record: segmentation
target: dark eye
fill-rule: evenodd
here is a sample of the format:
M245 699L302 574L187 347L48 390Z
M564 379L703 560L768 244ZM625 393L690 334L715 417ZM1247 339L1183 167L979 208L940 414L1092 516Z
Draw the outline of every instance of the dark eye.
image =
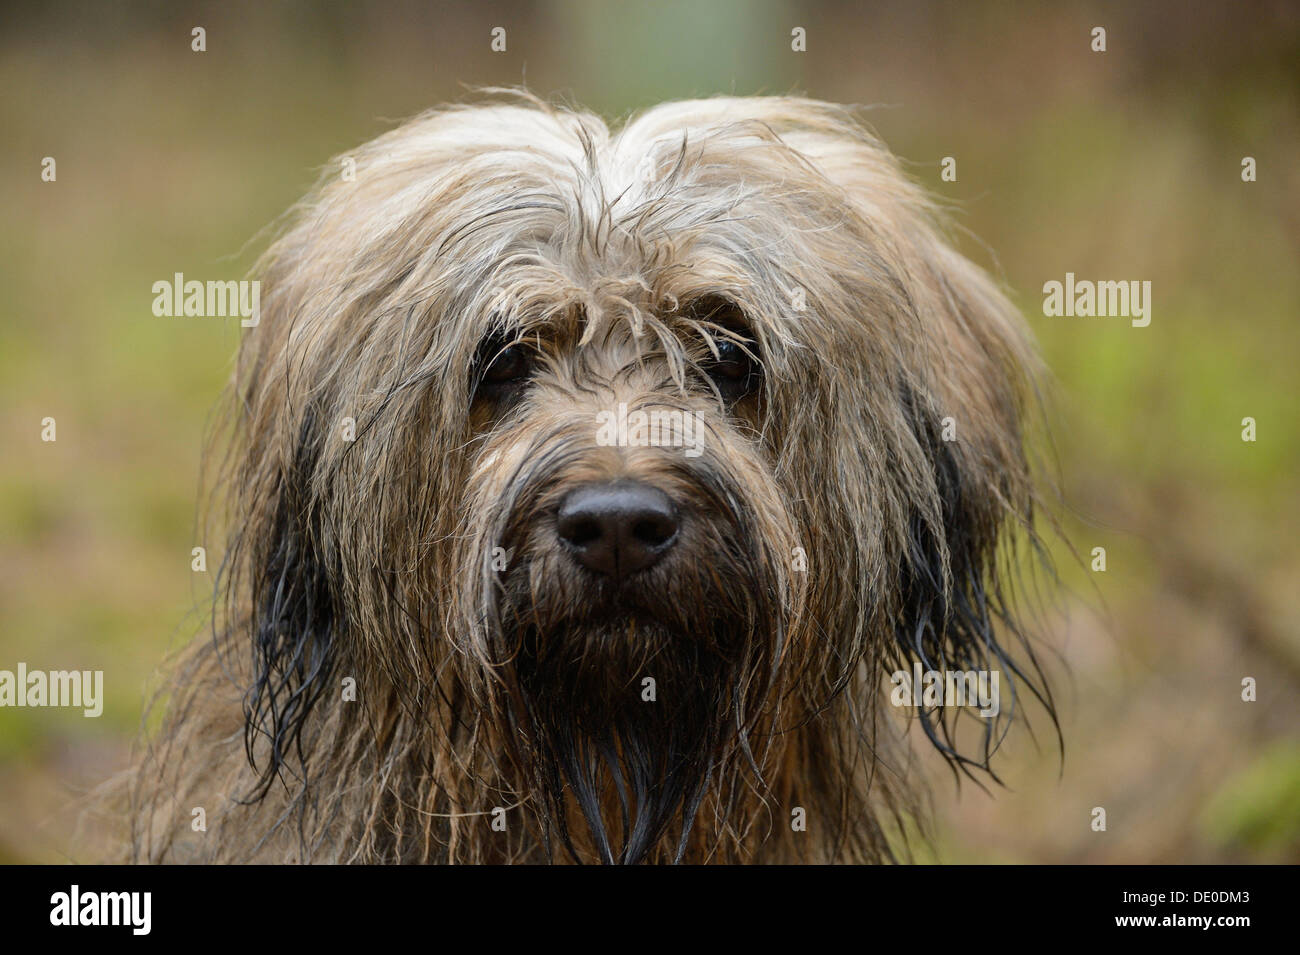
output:
M715 381L737 382L746 380L753 373L753 363L742 347L734 341L726 340L717 343L718 357L708 365L708 372Z
M533 353L529 347L521 343L495 337L484 342L480 349L476 360L477 378L476 393L491 397L498 396L525 382L531 376L533 365Z
M711 339L713 347L702 359L699 367L711 380L724 400L733 402L757 391L762 381L761 366L757 360L758 350L757 341L752 337L747 317L738 303L727 297L719 295L707 295L693 301L686 309L686 315Z
M529 354L523 345L513 344L501 350L485 371L483 382L490 384L504 384L522 379L528 375L530 368Z
M740 342L717 335L713 338L717 352L716 359L711 354L701 365L725 400L734 401L757 391L761 383L761 368L753 357L756 352L756 343L751 340Z

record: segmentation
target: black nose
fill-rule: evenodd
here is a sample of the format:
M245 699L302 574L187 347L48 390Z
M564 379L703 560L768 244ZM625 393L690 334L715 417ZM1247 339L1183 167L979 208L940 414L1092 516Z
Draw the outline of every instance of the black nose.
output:
M578 562L592 570L620 581L655 564L675 543L679 526L676 508L665 493L649 485L632 481L622 481L610 484L591 485L575 489L564 498L558 512L557 533Z

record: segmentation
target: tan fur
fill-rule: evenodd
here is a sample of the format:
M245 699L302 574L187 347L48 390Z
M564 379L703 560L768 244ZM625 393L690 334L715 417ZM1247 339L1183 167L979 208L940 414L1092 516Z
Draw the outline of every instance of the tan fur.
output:
M558 486L633 474L690 498L700 493L659 448L597 448L591 438L593 414L618 403L663 403L697 412L709 423L702 466L733 488L755 533L754 572L769 580L783 638L741 682L746 738L727 740L683 855L683 861L871 861L893 857L887 832L907 806L901 754L882 708L882 673L910 659L895 635L906 612L903 568L919 535L936 546L940 595L971 583L952 579L953 547L970 548L972 574L999 577L1009 536L1032 531L1034 493L1022 443L1025 399L1037 365L1019 317L992 281L947 244L935 207L846 109L796 98L725 98L660 105L613 133L594 115L549 106L522 94L496 93L485 104L432 110L355 151L356 181L344 181L333 164L261 262L262 320L246 334L232 387L230 452L218 499L232 532L213 631L180 662L162 733L150 742L131 787L132 857L139 861L538 861L564 858L527 768L530 742L504 732L511 663L485 630L497 586L486 562L526 471L555 447L586 449L554 474ZM241 698L255 676L250 633L268 599L267 566L285 520L294 522L336 609L329 678L287 761L263 798L241 805L259 779L247 761ZM763 394L730 413L690 375L724 330L690 309L710 296L737 303L752 328L766 376ZM495 325L534 345L544 358L530 393L500 418L471 402L469 381L477 347ZM955 418L959 440L946 446L961 486L960 544L929 447L916 422ZM564 587L541 549L530 564L534 588ZM571 831L580 860L601 854L576 825ZM790 832L790 810L807 808L809 833ZM942 610L925 647L948 645ZM208 832L190 830L194 806L207 808ZM356 678L358 702L340 701L345 676ZM491 809L506 807L507 832L491 829ZM808 554L807 573L791 569L796 547ZM338 437L346 417L356 420L356 441ZM265 766L268 742L256 734L253 755ZM673 837L646 858L671 859ZM973 650L996 667L1000 650ZM581 597L551 595L562 609Z

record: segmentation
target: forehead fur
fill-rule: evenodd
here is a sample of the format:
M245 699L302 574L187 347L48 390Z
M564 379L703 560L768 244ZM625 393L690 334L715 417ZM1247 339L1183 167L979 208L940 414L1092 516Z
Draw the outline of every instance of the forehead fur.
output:
M792 98L721 98L664 105L647 112L614 134L594 115L552 108L532 100L445 109L425 114L355 152L355 181L339 177L336 166L303 208L297 226L272 253L279 262L289 260L308 301L337 316L362 299L394 313L414 308L457 327L444 341L463 341L467 324L486 323L503 314L522 322L549 318L580 306L592 322L620 312L663 309L700 294L726 292L743 305L770 346L819 339L818 327L851 272L854 286L900 304L907 296L905 251L890 244L925 225L926 199L898 171L894 159L840 108ZM792 302L819 299L824 308L793 309Z
M584 346L612 323L626 323L635 334L649 321L659 341L665 337L657 321L702 295L725 296L740 305L759 344L770 390L781 384L806 396L844 394L859 405L891 402L904 391L939 412L962 415L995 442L1013 429L1024 371L1035 361L1013 309L986 275L950 248L925 194L902 174L895 159L841 107L791 97L710 99L659 105L614 132L593 114L547 105L523 94L503 93L495 101L430 111L351 153L356 175L344 177L333 164L261 263L263 320L246 343L252 389L295 386L346 401L362 413L434 391L445 424L464 414L468 371L479 343L496 326L528 330L564 321L581 321Z

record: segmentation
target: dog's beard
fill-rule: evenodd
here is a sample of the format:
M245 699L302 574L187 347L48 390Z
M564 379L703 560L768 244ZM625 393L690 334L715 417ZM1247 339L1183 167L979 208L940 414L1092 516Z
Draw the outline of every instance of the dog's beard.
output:
M605 862L638 862L662 839L675 839L680 852L717 763L724 758L725 742L734 733L738 662L656 622L630 618L574 630L553 640L529 633L516 668L524 726L533 739L536 775L563 843L576 855L568 808L574 804L585 821L597 856ZM682 829L669 833L675 819Z
M548 614L557 587L536 588L526 562L508 576L502 607L503 645L516 648L509 667L507 715L522 750L530 783L545 804L545 824L572 858L631 864L651 857L680 860L701 804L720 779L738 778L754 762L749 735L771 684L771 662L780 645L780 629L763 597L776 589L756 568L763 566L758 558L731 560L718 556L698 570L699 580L666 573L638 586L615 589L606 581L584 580L582 601L564 601L561 612ZM573 594L572 576L557 588Z

